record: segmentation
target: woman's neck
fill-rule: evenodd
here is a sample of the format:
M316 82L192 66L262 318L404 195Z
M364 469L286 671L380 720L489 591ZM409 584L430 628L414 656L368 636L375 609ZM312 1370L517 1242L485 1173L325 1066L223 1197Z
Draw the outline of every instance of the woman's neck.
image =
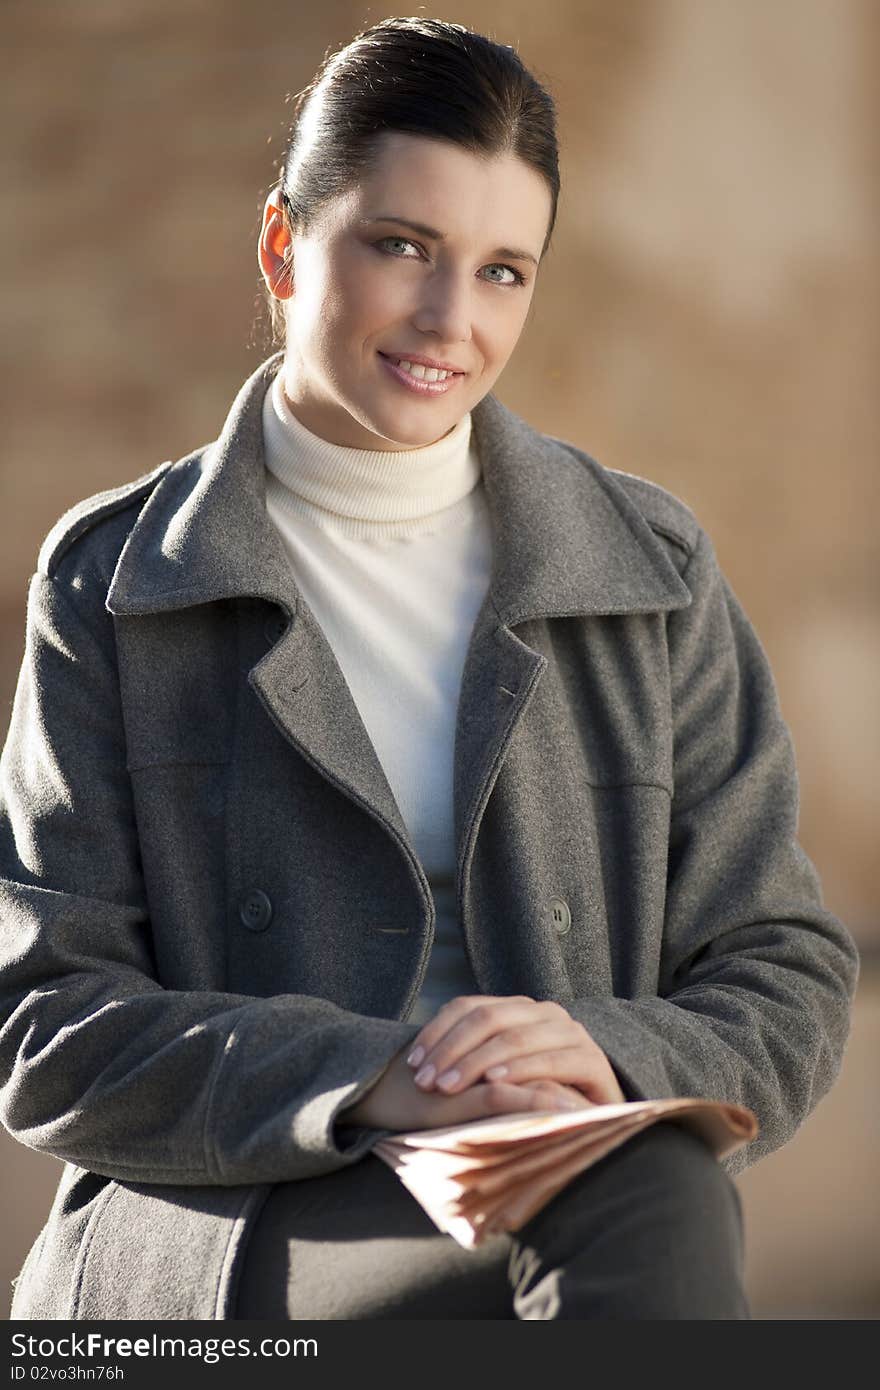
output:
M479 460L474 444L469 413L445 436L429 445L410 450L391 451L356 449L331 443L308 430L295 415L283 389L283 373L277 373L266 395L262 412L266 466L273 479L287 491L289 504L324 524L336 525L350 534L414 535L441 528L449 517L449 509L462 502L481 478Z

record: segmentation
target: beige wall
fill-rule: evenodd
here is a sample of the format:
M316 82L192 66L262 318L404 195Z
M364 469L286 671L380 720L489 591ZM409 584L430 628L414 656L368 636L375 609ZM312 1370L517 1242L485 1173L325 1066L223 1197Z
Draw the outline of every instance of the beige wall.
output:
M880 320L877 221L876 53L880 10L871 0L577 0L536 7L531 0L420 8L511 42L554 92L559 106L563 184L557 232L525 334L497 393L536 426L572 440L608 465L648 476L684 497L713 535L723 565L769 651L798 752L802 784L802 839L822 874L827 899L867 949L853 1035L840 1083L790 1145L739 1179L747 1208L750 1287L759 1316L876 1316L880 1308L878 1249L876 1062L880 1009L877 851L880 681L877 550ZM264 0L74 0L37 5L7 0L0 21L6 209L0 240L4 268L3 429L0 441L0 691L6 720L22 649L25 588L41 538L67 505L214 438L234 390L270 349L254 330L257 220L286 128L284 96L307 83L325 50L391 10L330 1L319 7ZM9 1233L0 1278L6 1290L47 1210L59 1165L0 1136L0 1227Z

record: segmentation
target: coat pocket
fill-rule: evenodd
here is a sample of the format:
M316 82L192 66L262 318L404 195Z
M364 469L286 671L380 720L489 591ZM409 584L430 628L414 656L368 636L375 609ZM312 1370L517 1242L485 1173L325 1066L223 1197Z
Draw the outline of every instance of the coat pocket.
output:
M250 1224L266 1197L270 1185L198 1186L112 1182L86 1233L76 1273L72 1318L79 1320L220 1320L233 1317L235 1286Z
M12 1320L66 1320L74 1316L75 1289L82 1248L104 1203L109 1199L112 1180L69 1163L64 1168L47 1220L36 1238L14 1283L14 1292L10 1315Z
M26 1320L36 1316L31 1310L34 1289L40 1286L33 1274L39 1261L46 1238L48 1227L47 1221L32 1244L19 1274L12 1282L13 1296L10 1312L10 1320Z

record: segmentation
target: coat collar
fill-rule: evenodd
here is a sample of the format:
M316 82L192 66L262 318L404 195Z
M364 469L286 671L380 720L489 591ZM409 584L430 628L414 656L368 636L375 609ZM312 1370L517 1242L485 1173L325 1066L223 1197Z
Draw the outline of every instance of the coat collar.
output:
M622 486L599 464L535 430L489 392L472 410L472 426L480 457L493 538L493 566L489 595L505 626L540 617L643 612L681 608L690 602L690 594L663 547ZM262 399L284 358L280 351L262 363L239 390L217 440L169 469L151 492L121 552L105 603L110 613L132 615L169 610L240 595L261 596L279 603L293 616L301 602L288 560L266 508Z

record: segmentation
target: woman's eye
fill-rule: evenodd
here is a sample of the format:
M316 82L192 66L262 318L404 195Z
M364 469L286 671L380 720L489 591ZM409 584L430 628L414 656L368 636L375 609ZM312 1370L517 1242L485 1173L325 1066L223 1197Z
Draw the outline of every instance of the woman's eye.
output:
M517 284L521 285L525 283L525 277L518 271L512 267L502 263L498 263L487 267L489 269L509 272L513 279L506 281L496 281L496 283L501 283L511 285Z
M511 286L525 284L525 276L514 268L503 263L495 263L485 268L490 270L507 271L514 278L510 280L495 279L493 283ZM375 245L382 248L395 243L399 246L409 246L419 250L418 245L409 239L396 236L389 236L380 239ZM398 252L391 251L387 254L399 255Z
M381 239L381 240L375 244L379 246L384 246L390 243L396 243L403 246L415 246L415 244L407 239L396 236L390 236Z

